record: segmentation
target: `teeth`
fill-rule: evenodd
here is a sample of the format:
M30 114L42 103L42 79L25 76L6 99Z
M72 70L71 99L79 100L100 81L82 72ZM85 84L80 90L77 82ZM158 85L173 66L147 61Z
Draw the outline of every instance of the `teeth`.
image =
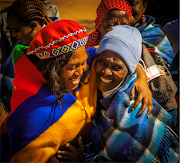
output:
M100 78L103 82L108 83L109 83L113 80L109 80L105 79L100 76Z
M78 79L71 79L72 83L75 85L79 83L80 81L79 77Z
M75 82L79 81L79 79L72 79L73 82Z

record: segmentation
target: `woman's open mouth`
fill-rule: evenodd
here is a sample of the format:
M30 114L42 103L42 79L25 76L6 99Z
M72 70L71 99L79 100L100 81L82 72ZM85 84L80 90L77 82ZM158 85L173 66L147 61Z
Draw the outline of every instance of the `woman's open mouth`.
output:
M100 76L101 81L103 81L105 83L109 83L113 80L109 80L104 78Z
M78 79L70 79L71 83L74 85L78 85L80 81L80 78L76 78Z

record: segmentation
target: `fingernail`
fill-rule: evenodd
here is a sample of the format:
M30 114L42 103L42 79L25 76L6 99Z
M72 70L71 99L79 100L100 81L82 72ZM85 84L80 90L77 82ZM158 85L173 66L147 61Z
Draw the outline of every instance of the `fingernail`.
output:
M62 158L62 155L57 155L58 158Z
M66 147L69 147L71 145L68 143L67 142Z
M147 115L147 120L149 117L149 115Z
M142 114L141 112L139 115L139 118Z

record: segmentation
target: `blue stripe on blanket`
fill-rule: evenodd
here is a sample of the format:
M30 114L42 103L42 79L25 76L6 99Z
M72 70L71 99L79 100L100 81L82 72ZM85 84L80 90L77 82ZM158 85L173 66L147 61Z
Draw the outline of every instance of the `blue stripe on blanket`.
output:
M155 48L156 53L160 56L169 64L170 64L175 56L173 52L173 50L169 41L166 36L163 32L158 24L154 24L156 19L148 15L146 15L146 23L145 23L140 27L137 28L140 30L142 36L143 42L148 44L151 47Z
M58 120L65 112L76 100L76 98L71 94L69 94L65 95L62 104L62 109L58 103L58 99L57 101L56 96L52 95L48 89L46 83L44 86L40 88L40 89L36 95L31 97L26 100L17 108L15 112L12 113L11 118L7 120L7 126L9 126L8 130L9 132L9 136L12 136L11 132L12 132L16 131L16 135L10 138L11 140L11 146L17 147L12 151L11 156L12 156L17 152L28 144L35 139L40 135L48 128ZM27 104L32 104L30 105L25 105Z
M104 106L104 110L102 107L100 113L93 122L91 130L92 137L92 141L94 146L95 151L101 155L108 160L112 161L110 160L121 162L166 162L168 157L168 152L171 146L176 139L176 135L170 127L173 127L172 116L165 110L153 99L153 109L148 119L147 120L146 115L148 110L147 107L145 111L139 118L138 114L141 108L142 102L133 112L131 110L133 103L130 102L130 95L133 85L136 80L136 73L135 75L130 76L120 90L116 94L116 95L108 108L105 108L105 102L109 101L109 97L108 97L100 102ZM135 101L137 97L136 95Z

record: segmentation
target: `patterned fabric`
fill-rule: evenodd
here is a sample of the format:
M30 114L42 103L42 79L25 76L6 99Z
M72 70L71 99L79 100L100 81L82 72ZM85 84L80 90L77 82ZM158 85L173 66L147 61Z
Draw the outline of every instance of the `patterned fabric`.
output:
M49 24L40 30L32 41L27 51L27 55L31 55L33 54L37 55L40 59L46 59L58 56L67 53L80 47L85 45L87 40L88 34L85 28L82 27L82 26L75 22L70 20L61 20Z
M99 44L101 40L101 32L100 34L99 30L96 29L95 31L90 34L88 39L86 45L85 44L86 49L91 48L91 47L99 45Z
M98 108L95 119L93 120L91 133L95 151L99 154L94 158L94 162L109 162L113 161L118 162L143 162L141 163L150 162L166 162L167 157L169 162L178 162L178 154L176 153L179 145L176 141L178 137L172 129L173 125L172 120L172 116L166 111L153 99L153 109L148 119L146 118L147 110L139 117L138 113L142 105L142 103L133 111L130 110L134 102L130 100L130 96L133 85L137 77L135 73L130 76L128 76L125 82L121 87L121 88L112 94L105 98L101 99L101 103L97 106ZM168 154L170 154L169 150L172 144L176 144L176 151L169 158Z
M0 117L1 115L0 123L0 127L8 115L9 114L9 110L5 107L3 103L0 101Z
M97 17L95 21L95 29L99 29L100 25L102 22L104 18L109 11L113 9L118 9L123 11L126 12L129 18L129 22L130 21L132 14L131 10L132 12L132 10L129 4L126 0L102 0L100 4L97 9Z
M94 46L99 45L100 39L101 41L101 36L99 31L98 30L104 18L109 11L113 9L118 9L123 11L126 12L129 18L129 22L130 21L132 14L132 10L129 4L126 0L101 0L101 2L97 9L97 17L95 21L95 31L89 35L89 37L88 41L86 45L86 48L89 48Z
M46 52L40 53L36 53L36 54L39 59L43 59L50 58L56 56L61 55L65 53L67 53L80 47L85 45L87 41L88 37L84 37L84 38L78 40L63 46L55 49L51 49L53 50L50 52L44 51ZM31 53L26 54L28 55ZM38 50L40 50L39 48Z
M50 90L46 83L46 81L33 63L28 58L24 53L28 47L20 45L17 45L14 50L13 57L13 61L16 75L12 83L18 88L13 93L11 100L11 107L12 111L1 127L1 140L7 146L10 142L10 152L4 148L3 149L8 151L2 151L5 153L11 158L10 162L47 162L47 160L57 152L58 148L73 139L79 132L84 125L91 120L91 116L95 113L97 94L97 89L94 69L91 70L88 77L89 79L89 83L85 85L81 85L76 89L75 96L69 93L65 95L60 107L57 97ZM7 163L9 161L7 157L6 159ZM7 137L9 137L9 141L8 143Z
M168 111L175 109L178 107L175 99L176 91L177 93L177 88L172 78L171 74L168 69L167 66L166 62L155 52L155 48L152 48L147 45L148 44L143 44L143 47L142 58L145 64L144 63L144 68L146 73L149 87L152 93L153 97L162 107Z
M146 15L146 22L140 27L137 28L140 30L142 36L143 42L149 45L149 47L155 48L155 52L160 56L169 64L170 64L175 56L172 49L171 45L166 36L163 32L160 27L160 25L154 24L155 20L156 19L148 15Z

